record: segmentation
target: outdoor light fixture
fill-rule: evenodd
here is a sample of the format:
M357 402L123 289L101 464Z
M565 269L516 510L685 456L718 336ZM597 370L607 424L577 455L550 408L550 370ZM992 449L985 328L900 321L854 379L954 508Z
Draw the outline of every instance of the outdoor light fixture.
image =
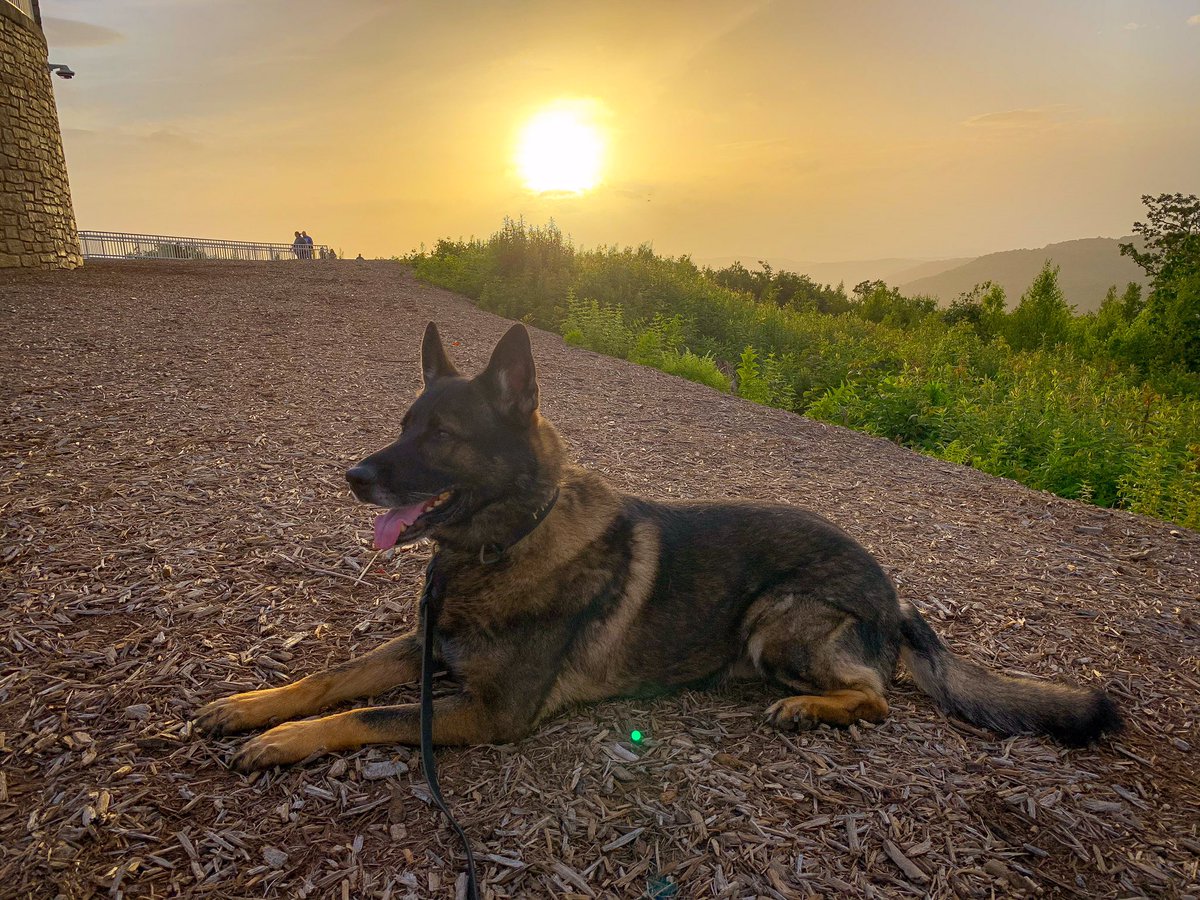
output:
M70 79L74 77L76 73L68 66L64 64L58 64L48 63L48 70L65 79Z

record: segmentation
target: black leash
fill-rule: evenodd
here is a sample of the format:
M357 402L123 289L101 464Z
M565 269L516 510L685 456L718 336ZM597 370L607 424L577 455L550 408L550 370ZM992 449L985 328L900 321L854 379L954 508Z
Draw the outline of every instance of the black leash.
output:
M462 842L466 852L467 892L468 900L479 900L475 862L469 839L460 825L455 821L440 791L433 751L432 731L433 713L432 685L434 664L433 655L433 637L437 618L440 613L445 589L445 577L435 572L434 558L430 558L425 574L425 583L419 607L423 623L423 646L420 703L420 740L423 771L432 797ZM550 499L511 535L506 545L496 544L481 547L480 562L486 565L499 561L507 551L541 524L557 502L559 492L557 487Z
M420 736L422 764L426 780L432 797L462 842L466 852L467 892L468 900L478 900L479 896L474 858L469 839L463 829L454 819L442 795L438 780L433 750L432 733L433 709L432 687L434 663L433 656L433 635L437 617L440 612L444 591L444 578L434 572L434 562L431 558L426 570L426 582L420 602L420 610L424 621L423 630L423 650L420 703Z

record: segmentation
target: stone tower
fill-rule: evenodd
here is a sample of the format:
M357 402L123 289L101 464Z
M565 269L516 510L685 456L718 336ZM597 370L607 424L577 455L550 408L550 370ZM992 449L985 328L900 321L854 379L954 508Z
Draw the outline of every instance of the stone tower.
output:
M82 262L51 79L47 66L48 48L41 26L37 0L0 0L0 267L53 268L75 268Z

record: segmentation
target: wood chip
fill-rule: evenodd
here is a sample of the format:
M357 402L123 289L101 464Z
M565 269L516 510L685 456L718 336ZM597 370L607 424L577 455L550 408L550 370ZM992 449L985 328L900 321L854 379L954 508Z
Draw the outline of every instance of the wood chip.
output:
M634 841L643 833L644 829L640 827L632 830L621 837L608 843L601 847L601 851L605 853L609 853Z
M886 854L904 873L909 879L923 884L929 880L929 876L918 866L909 859L892 841L884 839L883 846Z

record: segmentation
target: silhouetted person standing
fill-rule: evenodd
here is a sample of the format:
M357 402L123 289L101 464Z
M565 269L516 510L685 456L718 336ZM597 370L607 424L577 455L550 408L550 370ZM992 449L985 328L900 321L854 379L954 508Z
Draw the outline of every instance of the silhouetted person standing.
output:
M292 251L297 259L302 259L304 250L304 242L300 232L296 230L294 240L292 243Z
M308 236L306 231L302 231L301 236L304 246L304 258L311 260L314 258L314 243L312 238Z

